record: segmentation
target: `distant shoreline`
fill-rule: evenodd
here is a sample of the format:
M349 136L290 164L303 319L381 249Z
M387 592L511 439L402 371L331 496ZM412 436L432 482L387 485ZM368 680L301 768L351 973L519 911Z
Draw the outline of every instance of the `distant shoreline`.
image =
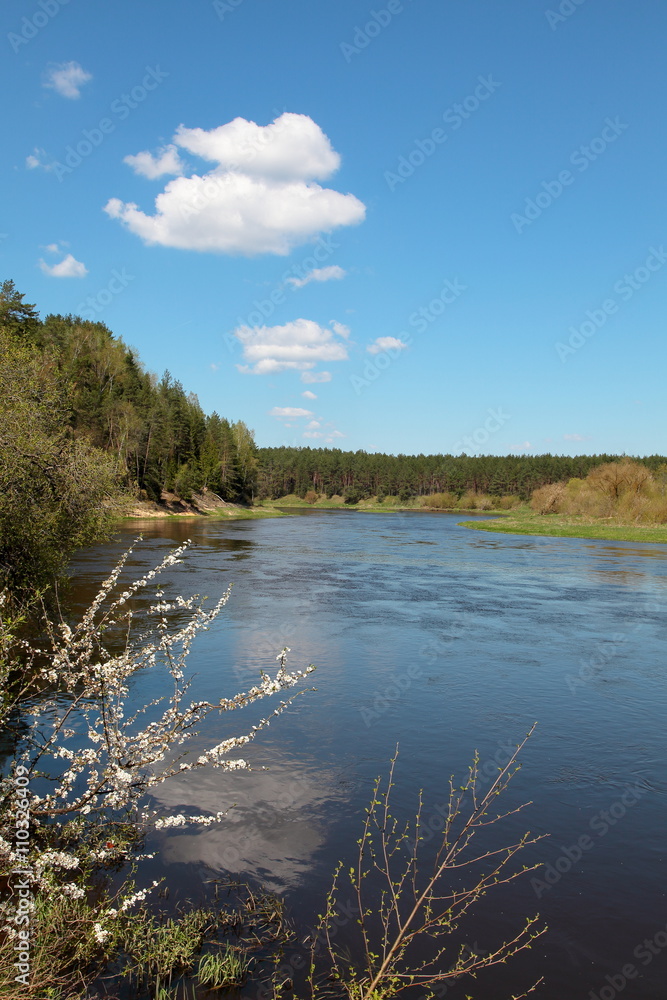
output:
M641 542L656 544L667 544L667 525L633 525L601 522L575 515L539 514L527 511L499 513L494 512L491 520L459 522L462 527L490 532L552 537L567 537L597 540Z

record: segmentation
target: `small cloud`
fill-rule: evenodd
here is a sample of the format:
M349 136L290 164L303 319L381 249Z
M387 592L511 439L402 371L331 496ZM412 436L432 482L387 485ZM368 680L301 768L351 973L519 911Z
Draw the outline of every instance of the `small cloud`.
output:
M531 450L533 446L529 441L526 441L521 444L513 445L509 445L509 450L518 452L523 451L527 451Z
M312 420L307 424L307 429L310 430L319 429L321 426L320 422L316 420Z
M322 268L316 268L311 271L302 279L294 277L287 278L287 283L291 284L294 288L301 288L313 281L320 282L325 282L331 280L339 280L345 277L347 273L344 269L337 265L333 265Z
M310 400L314 400L318 398L316 394L309 390L307 390L302 393L303 398L309 399Z
M396 350L404 350L409 346L398 338L387 336L385 337L379 337L366 348L367 352L374 355L391 349Z
M302 382L308 384L325 383L331 381L332 377L331 373L327 371L317 372L319 373L304 371L300 377Z
M563 440L568 441L577 442L581 442L592 439L589 436L585 436L578 434L563 434Z
M42 259L38 262L43 273L51 277L64 278L80 278L84 277L88 274L88 270L82 262L76 260L72 254L68 254L65 258L57 264L49 265Z
M275 406L268 414L279 419L288 419L304 417L313 417L312 411L296 407L279 407Z
M215 363L211 362L209 366L211 370L215 372L216 371L219 369L219 365Z
M44 86L55 91L62 96L69 99L76 99L81 96L80 87L92 79L92 75L83 69L78 62L70 61L70 62L54 65L48 69L45 79Z
M330 444L341 438L346 437L343 433L337 429L333 423L327 423L323 429L319 429L321 425L314 420L302 434L302 438L319 440L326 444Z
M280 326L266 327L255 327L241 326L234 331L234 335L243 347L243 357L250 364L238 367L240 371L255 374L271 374L286 370L311 371L319 361L329 362L346 360L348 356L346 347L334 338L337 333L344 337L348 332L346 328L332 320L332 330L313 321L301 318Z
M43 148L35 147L32 154L29 155L26 159L26 167L31 170L37 168L41 168L48 171L52 169L52 165L46 162L44 162L47 156L46 152Z
M350 328L345 325L340 323L335 320L331 320L330 324L334 332L345 339L348 339L350 335Z
M155 156L146 150L137 154L125 156L123 162L129 165L138 174L152 180L165 175L181 175L184 170L184 165L180 159L176 145L171 144L161 148Z

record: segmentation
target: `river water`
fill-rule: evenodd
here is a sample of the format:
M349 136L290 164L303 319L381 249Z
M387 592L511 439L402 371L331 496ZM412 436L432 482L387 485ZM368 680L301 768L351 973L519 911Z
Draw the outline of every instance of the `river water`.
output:
M419 789L423 788L427 856L447 797L449 774L462 776L476 749L489 771L538 722L504 801L510 809L530 799L532 804L489 836L501 841L526 829L550 836L527 850L524 862L550 865L488 896L461 926L459 940L484 953L516 933L524 916L539 913L550 929L530 950L477 978L449 985L447 997L493 1000L519 993L541 974L546 978L534 995L549 1000L610 1000L620 993L637 1000L667 997L667 879L666 674L667 548L657 545L487 534L458 527L456 515L415 512L388 514L309 510L280 519L227 522L213 519L132 524L112 543L83 552L76 561L71 606L84 606L118 554L141 529L145 539L131 560L132 573L151 568L173 544L190 537L194 544L185 564L170 572L166 595L195 592L215 598L233 581L233 597L210 631L200 636L191 657L195 697L218 698L249 687L262 670L275 671L275 655L287 644L292 668L316 663L313 685L243 753L255 770L231 774L206 770L175 779L159 789L157 804L169 811L230 810L220 827L161 833L151 840L159 855L153 869L166 877L175 894L199 900L210 872L250 878L282 893L301 932L314 925L337 861L352 863L375 776L384 775L399 743L393 810L403 820L415 811ZM202 747L242 731L267 712L265 701L257 709L208 719L199 738ZM153 680L147 675L135 681L135 698L154 697ZM340 938L354 949L354 921L349 921Z

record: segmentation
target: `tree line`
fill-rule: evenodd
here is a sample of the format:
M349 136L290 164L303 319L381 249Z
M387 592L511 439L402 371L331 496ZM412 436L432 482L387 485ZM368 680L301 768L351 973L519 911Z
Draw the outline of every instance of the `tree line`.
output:
M349 499L364 499L374 496L393 495L406 502L417 497L450 492L460 498L464 493L483 493L492 496L515 496L528 501L534 490L550 483L585 478L593 468L619 459L612 455L567 456L557 455L456 456L444 454L410 456L302 447L258 448L257 490L260 497L275 499L292 493L302 497L310 490L328 496L339 495ZM655 472L666 460L661 456L655 455L637 460Z

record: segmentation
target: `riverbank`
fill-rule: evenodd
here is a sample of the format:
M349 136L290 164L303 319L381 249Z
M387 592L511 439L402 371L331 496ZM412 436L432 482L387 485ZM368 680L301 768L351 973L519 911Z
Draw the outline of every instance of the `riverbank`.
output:
M271 506L246 506L225 501L209 491L194 494L186 501L175 494L163 491L160 502L148 500L136 500L120 520L189 519L195 517L216 517L236 520L243 519L254 519L287 516L282 512Z
M625 524L589 518L582 515L544 514L535 513L528 508L520 508L519 510L507 512L493 512L493 520L460 521L461 526L477 530L504 533L605 540L614 541L628 541L667 544L667 525L653 525Z

